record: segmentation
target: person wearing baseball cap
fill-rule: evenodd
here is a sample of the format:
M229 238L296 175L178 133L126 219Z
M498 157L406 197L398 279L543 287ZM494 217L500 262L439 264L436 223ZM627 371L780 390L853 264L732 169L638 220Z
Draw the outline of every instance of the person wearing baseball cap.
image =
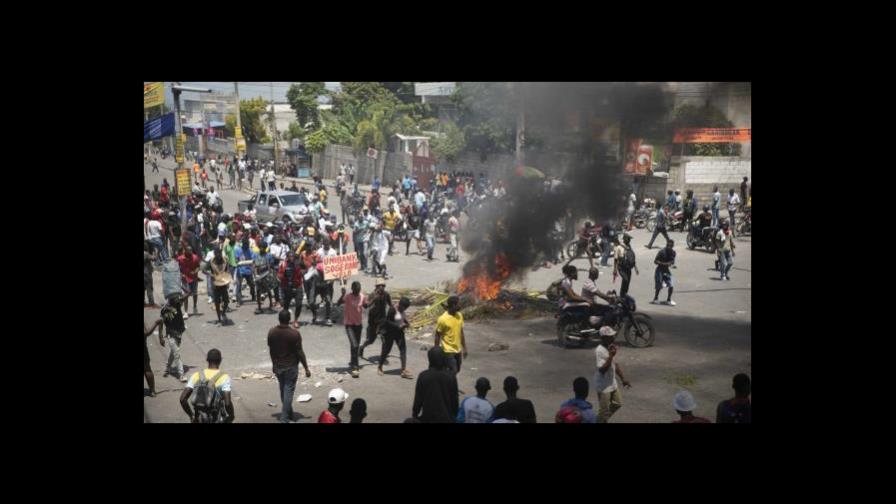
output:
M675 396L672 404L680 418L671 423L711 423L708 419L701 417L694 416L693 413L697 406L696 402L691 393L685 390L683 390L678 392Z
M486 395L491 388L489 380L484 377L479 377L475 384L476 396L471 396L464 398L459 407L456 419L457 423L486 423L493 418L495 409L494 405L486 399Z
M318 423L342 423L342 422L338 415L345 405L345 401L350 397L342 388L331 389L328 395L328 409L321 413L318 419Z
M621 368L615 360L617 348L614 342L616 333L611 326L604 326L599 330L600 343L595 350L597 370L595 374L595 387L599 402L599 410L597 423L607 423L608 419L622 406L621 395L616 380L617 374L622 381L624 387L631 387L630 383L625 379Z

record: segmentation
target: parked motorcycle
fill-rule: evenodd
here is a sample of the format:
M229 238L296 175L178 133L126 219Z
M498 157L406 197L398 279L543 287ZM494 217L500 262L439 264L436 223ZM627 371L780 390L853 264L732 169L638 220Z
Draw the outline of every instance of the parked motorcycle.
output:
M656 219L656 211L648 208L642 205L643 206L634 212L633 217L633 222L636 228L641 229L645 228L650 218Z
M708 252L712 253L716 251L715 237L718 227L708 226L698 230L696 227L692 226L686 237L686 243L688 248L692 250L698 247L704 247Z
M655 332L651 317L643 313L636 312L636 302L631 296L627 295L620 297L616 296L616 292L612 290L608 292L615 300L610 303L611 311L603 316L594 315L590 310L561 310L556 316L558 341L561 347L566 348L571 338L578 339L582 347L589 339L598 337L599 328L605 325L609 325L618 333L622 333L626 341L633 347L640 348L651 346L655 339Z
M751 235L751 211L747 210L740 220L737 225L736 231L739 236L745 235L747 234Z
M675 212L670 212L666 220L666 227L667 231L684 231L685 225L684 215L683 211L680 210ZM647 230L650 232L654 231L656 227L656 214L654 213L648 219L646 223Z

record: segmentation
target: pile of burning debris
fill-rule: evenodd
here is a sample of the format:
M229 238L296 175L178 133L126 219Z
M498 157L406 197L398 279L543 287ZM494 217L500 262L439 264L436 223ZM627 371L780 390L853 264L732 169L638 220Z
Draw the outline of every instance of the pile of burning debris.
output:
M394 301L403 296L412 301L408 313L411 326L411 330L415 332L421 329L432 331L439 316L446 311L445 305L449 297L454 294L458 295L460 303L460 311L466 320L484 320L504 318L523 319L553 315L556 309L555 304L545 298L543 292L518 289L502 288L500 280L495 284L491 282L463 279L458 282L445 282L435 287L419 290L411 289L395 290L391 293Z

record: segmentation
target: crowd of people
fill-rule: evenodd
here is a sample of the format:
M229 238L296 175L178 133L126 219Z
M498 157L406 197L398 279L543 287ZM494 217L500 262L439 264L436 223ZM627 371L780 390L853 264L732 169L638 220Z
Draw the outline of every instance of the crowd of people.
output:
M251 183L257 172L261 190L274 190L276 179L271 165L230 158L197 160L192 166L196 182L181 207L176 189L165 179L144 195L144 274L145 306L160 308L160 316L151 328L144 327L145 375L152 396L156 391L145 338L158 333L159 343L169 351L165 375L173 375L186 385L179 401L192 422L232 422L234 418L230 377L221 370L222 354L216 348L207 352L208 367L187 377L179 352L192 297L194 314L198 312L200 273L205 277L208 304L214 304L217 324L232 325L227 315L245 302L256 304L255 315L278 312L279 324L268 332L268 345L282 403L281 422L293 421L292 404L301 363L308 378L311 374L302 345L299 320L304 304L312 311L311 324L333 326L332 305L343 307L343 324L348 341L350 375L358 379L365 349L381 339L377 373L382 376L393 346L400 350L400 377L416 379L407 367L405 331L410 325L405 313L411 303L404 297L394 303L386 288L387 258L394 253L394 241L405 241L405 255L410 255L411 240L416 242L417 253L432 262L436 239L448 241L447 261L459 261L460 214L473 214L485 200L506 196L504 183L468 173L436 173L430 183L431 190L423 190L416 178L406 174L385 192L378 179L365 197L355 182L354 166L342 167L337 184L353 186L342 194L342 223L328 207L329 193L318 177L312 189L289 187L300 195L308 211L294 221L258 222L256 208L230 214L223 211L222 189L241 189L243 179ZM505 377L502 388L508 399L494 407L485 397L492 386L485 376L476 380L476 395L459 400L457 376L468 353L457 296L451 297L434 330L434 345L428 352L429 368L418 375L409 422L525 423L537 420L532 402L518 397L520 386L515 376ZM600 329L601 345L596 348L597 368L595 378L598 411L587 401L589 380L579 377L573 383L574 397L560 405L555 421L566 423L605 423L622 405L617 375L624 387L630 386L615 361L614 329L607 326ZM638 275L629 233L616 234L608 224L598 231L589 223L579 236L584 240L599 239L604 247L599 267L608 267L609 250L615 255L613 274L623 277L622 296L627 292L632 270ZM344 254L356 251L362 270L377 280L373 293L363 294L360 281L352 281L349 292L342 281L324 278L324 258ZM749 381L734 378L739 395L720 408L717 421L749 421ZM671 239L656 257L657 299L661 288L668 288L668 303L673 305L671 272L676 257ZM328 407L317 419L322 423L336 423L349 394L337 387L328 393ZM693 398L683 392L674 399L683 424L704 420L693 416ZM608 297L596 289L597 268L592 268L582 294L584 298ZM727 276L735 243L725 235L721 255L723 276ZM158 306L153 289L153 270L163 268L164 302ZM350 410L351 423L360 423L367 416L365 399L355 399ZM568 301L574 298L571 282L564 286ZM368 310L366 334L363 330L363 310ZM571 230L571 217L562 226ZM336 300L335 283L340 284Z

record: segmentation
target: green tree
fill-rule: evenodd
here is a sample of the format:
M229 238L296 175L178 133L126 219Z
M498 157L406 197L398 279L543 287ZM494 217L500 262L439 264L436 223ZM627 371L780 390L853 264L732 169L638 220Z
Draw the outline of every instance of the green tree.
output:
M509 153L515 149L516 139L516 100L513 88L507 83L501 82L474 83L460 83L452 96L452 101L457 108L458 118L457 125L463 131L466 142L466 148L479 153L483 158L492 153Z
M305 137L306 133L305 129L300 126L299 123L294 121L295 122L290 122L287 131L284 132L284 137L287 141L291 141L296 138L301 139Z
M240 101L240 107L241 125L244 131L245 137L247 142L256 143L266 143L271 141L264 123L265 121L262 116L266 114L269 103L261 97Z
M321 124L317 100L319 96L328 94L324 82L303 82L298 84L292 84L287 92L286 96L291 108L295 111L298 125L309 130L315 130L319 128Z
M395 95L397 99L406 104L414 103L418 100L415 95L415 88L413 82L380 82L381 85Z
M707 102L704 106L684 105L675 110L671 124L672 128L731 128L735 125L726 117L724 113ZM740 156L742 146L738 143L696 143L694 144L685 144L684 155L709 156Z
M443 159L448 162L455 162L460 153L464 151L466 143L463 131L452 122L447 122L442 125L442 137L436 137L431 140L431 146L438 159Z

